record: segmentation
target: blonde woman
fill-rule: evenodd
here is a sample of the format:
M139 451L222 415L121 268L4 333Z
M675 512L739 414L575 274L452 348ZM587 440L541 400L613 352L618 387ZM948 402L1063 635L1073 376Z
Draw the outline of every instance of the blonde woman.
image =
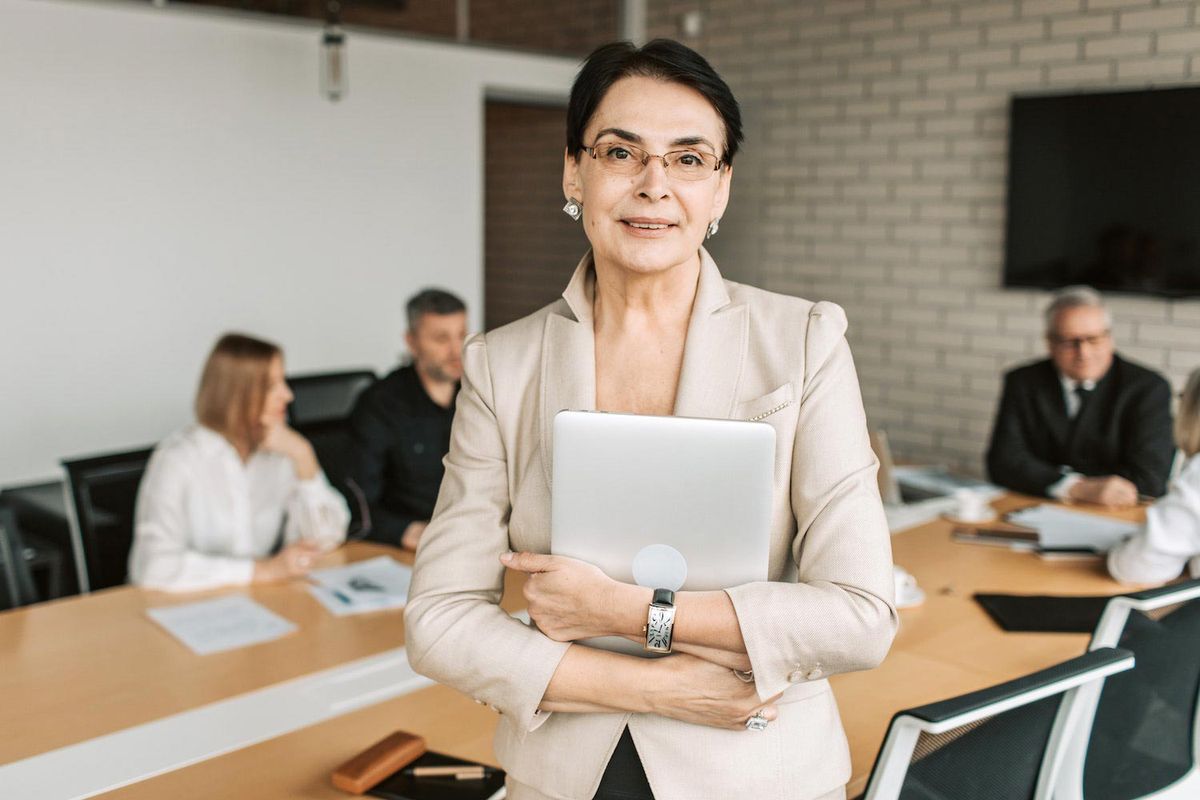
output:
M197 422L169 436L155 448L139 490L129 568L131 582L149 588L177 591L197 590L227 585L278 581L307 573L317 555L342 543L350 516L344 500L326 482L309 441L286 425L286 408L293 398L285 379L282 352L276 345L240 334L227 334L218 341L205 364L195 404Z
M1110 552L1108 560L1108 570L1119 581L1131 583L1161 583L1178 577L1186 565L1190 565L1190 572L1193 577L1200 577L1200 458L1195 457L1200 450L1200 368L1190 374L1180 401L1175 426L1176 443L1187 459L1181 472L1171 483L1167 493L1148 510L1146 523L1141 531Z

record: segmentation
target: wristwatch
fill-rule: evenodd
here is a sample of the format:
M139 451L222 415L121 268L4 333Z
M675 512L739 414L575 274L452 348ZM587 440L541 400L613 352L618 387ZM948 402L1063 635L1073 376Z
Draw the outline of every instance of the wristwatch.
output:
M671 652L673 628L675 614L674 597L673 591L665 589L656 589L648 609L647 622L643 629L646 637L644 649L649 652L666 654Z

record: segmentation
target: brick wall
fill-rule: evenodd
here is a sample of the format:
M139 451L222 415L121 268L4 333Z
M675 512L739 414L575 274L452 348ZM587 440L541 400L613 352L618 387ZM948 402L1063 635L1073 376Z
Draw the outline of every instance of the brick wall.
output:
M648 33L682 39L678 20L685 11L704 15L703 33L685 41L708 57L731 85L746 114L747 144L735 167L732 205L712 250L728 276L780 292L841 303L848 311L852 344L871 422L886 428L899 458L944 463L979 474L1004 367L1044 354L1040 312L1048 296L1041 291L1001 289L1008 101L1012 93L1200 83L1200 3L1169 0L802 0L649 0ZM1123 354L1163 370L1177 387L1200 359L1200 302L1124 296L1110 298L1116 343Z
M472 41L511 46L583 57L596 47L617 38L619 26L619 3L614 0L521 0L470 0L469 36Z
M576 264L589 247L581 226L560 211L564 201L561 187L565 130L565 109L495 102L487 102L485 117L485 228L484 312L485 328L492 329L533 312L560 296Z

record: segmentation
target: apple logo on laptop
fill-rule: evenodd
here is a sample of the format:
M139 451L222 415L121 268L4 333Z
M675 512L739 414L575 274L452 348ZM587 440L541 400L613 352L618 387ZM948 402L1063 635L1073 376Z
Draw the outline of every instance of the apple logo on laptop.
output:
M686 579L688 570L686 559L677 549L665 544L652 544L643 548L635 555L632 565L632 571L635 582L641 586L654 589L668 589L676 592L682 587Z

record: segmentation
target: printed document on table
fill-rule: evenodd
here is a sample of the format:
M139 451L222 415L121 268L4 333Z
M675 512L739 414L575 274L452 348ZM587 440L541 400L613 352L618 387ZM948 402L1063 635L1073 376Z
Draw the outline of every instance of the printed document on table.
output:
M296 625L272 612L244 595L237 594L204 601L147 609L147 615L173 636L199 655L221 652L277 639L296 630Z
M1121 541L1141 529L1139 524L1049 505L1041 505L1008 514L1008 521L1038 530L1040 547L1048 549L1090 549L1102 552L1109 550Z
M412 576L412 569L387 556L381 556L340 567L315 570L309 574L310 583L309 590L331 613L340 616L385 609L399 608L405 605Z

